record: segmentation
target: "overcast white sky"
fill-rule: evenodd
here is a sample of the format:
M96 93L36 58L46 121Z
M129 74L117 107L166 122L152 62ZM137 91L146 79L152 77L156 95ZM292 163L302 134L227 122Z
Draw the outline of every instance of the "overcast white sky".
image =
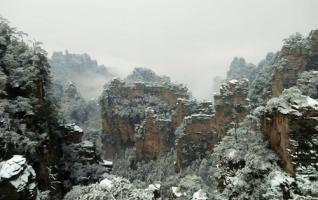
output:
M298 32L307 35L311 29L318 29L318 0L185 0L63 0L0 0L0 14L10 21L12 25L27 33L33 38L44 43L44 48L49 52L68 49L71 53L88 53L100 63L113 67L122 75L126 75L136 66L148 67L160 74L169 75L173 80L187 84L195 96L211 100L212 82L213 77L217 75L224 76L233 57L237 56L244 57L250 62L257 64L269 51L276 51L280 49L282 43L282 39L293 33Z

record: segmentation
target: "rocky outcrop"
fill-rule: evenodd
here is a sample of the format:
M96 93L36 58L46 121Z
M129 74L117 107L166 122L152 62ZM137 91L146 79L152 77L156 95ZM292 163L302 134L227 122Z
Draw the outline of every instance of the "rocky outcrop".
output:
M34 170L31 166L26 163L26 158L20 155L14 155L11 159L4 161L0 163L0 199L8 199L12 200L27 199L35 199L37 192L36 175Z
M192 114L190 113L193 113L193 109L195 106L195 102L191 101L187 99L181 98L180 97L177 101L176 108L172 115L172 124L174 129L176 129L182 122L184 118L185 117Z
M177 128L180 130L179 126L184 122L184 118L194 113L200 113L202 115L206 114L207 116L213 112L213 106L211 102L204 102L198 103L192 100L181 98L179 98L177 102L176 107L171 116L165 117L161 115L156 115L152 109L146 109L146 117L140 126L137 126L136 133L136 146L137 160L149 160L157 158L161 154L169 152L173 148L175 148L175 141L177 133L175 132ZM194 127L195 131L201 131L200 127Z
M249 98L251 101L252 106L265 105L268 100L272 97L276 97L280 95L284 89L287 89L297 84L297 81L303 72L312 70L313 71L318 71L318 53L317 44L318 30L312 30L307 38L304 38L301 34L297 33L284 40L282 50L274 54L270 53L259 63L256 69L256 78L251 84L249 94Z
M161 154L166 153L170 151L174 144L174 130L170 119L163 119L159 117L161 116L156 116L154 112L151 108L147 108L145 115L145 119L142 124L136 127L136 135L135 133L136 141L136 154L137 160L152 160L157 158Z
M299 33L297 33L284 40L285 41L280 53L278 60L274 63L273 68L272 86L271 88L272 96L276 97L280 95L284 89L289 88L295 85L299 74L305 71L310 70L318 70L318 51L317 47L318 41L317 42L318 34L318 30L313 30L307 38L303 38Z
M108 158L113 158L124 152L126 148L135 146L136 141L135 136L135 125L141 124L145 117L145 110L149 107L153 109L155 113L162 116L164 118L169 119L172 111L174 108L178 98L188 98L187 89L183 86L170 83L159 85L156 83L127 83L123 82L118 79L114 79L109 85L107 85L102 95L101 102L100 102L102 109L102 121L103 137L105 157ZM153 121L149 118L147 124L146 122L147 128L151 124L156 124L155 126L160 126ZM152 136L148 137L148 133L146 138L152 138Z
M215 112L212 108L212 103L202 103L197 106L192 106L187 109L183 108L188 106L191 104L180 104L180 113L186 113L182 123L175 131L176 138L177 162L177 169L183 168L189 165L192 161L206 157L214 148L215 144L219 142L230 128L238 127L238 123L242 122L249 110L249 105L247 100L248 84L248 79L243 79L239 80L231 80L222 84L220 88L220 94L214 96L215 108Z
M236 124L241 123L249 110L249 103L247 98L249 81L247 79L243 79L237 80L234 79L222 84L220 88L220 95L215 95L214 98L215 107L214 126L218 134L219 138L223 137L228 129L233 126L232 121Z
M71 124L66 124L61 126L61 130L63 130L63 135L65 140L64 140L66 144L72 144L70 143L76 144L81 142L82 141L82 137L84 132L83 131L80 127L73 123Z
M176 138L177 161L176 165L177 169L183 168L189 165L194 160L203 158L212 150L214 146L218 141L218 136L213 127L213 122L212 115L204 114L192 114L194 115L188 116L184 119L183 124L177 129L176 134L177 140Z
M318 147L318 102L310 97L301 95L301 91L294 87L284 91L280 97L271 99L267 104L265 112L262 118L262 131L264 135L268 140L271 147L273 149L277 152L281 159L281 165L286 171L292 175L299 174L312 174L316 172L318 168L317 163L318 159L318 155L317 151Z

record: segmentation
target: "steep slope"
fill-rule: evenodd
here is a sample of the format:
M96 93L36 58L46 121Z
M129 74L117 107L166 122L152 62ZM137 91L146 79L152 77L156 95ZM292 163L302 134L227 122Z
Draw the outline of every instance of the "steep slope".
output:
M317 31L312 31L309 37L304 39L310 54L295 54L291 51L268 54L264 60L254 70L256 78L249 87L247 79L239 80L231 80L221 85L220 95L215 95L215 108L207 112L195 110L198 104L187 99L178 99L171 121L163 120L160 115L151 109L146 109L146 117L137 128L137 143L136 152L132 149L127 150L124 157L114 160L114 173L128 178L137 184L145 186L152 183L161 182L161 197L169 199L192 199L199 194L205 199L314 199L318 197L316 187L318 183L316 168L317 157L316 152L317 121L316 100L301 94L309 95L315 99L317 95L316 70L316 45L314 39ZM302 48L303 42L290 44L289 39L284 42L284 48L292 49L299 44ZM158 149L170 147L170 152L162 154L156 154ZM171 140L171 134L175 139L175 144L166 145L165 141ZM174 123L180 124L175 130L174 134L169 133ZM297 84L298 89L283 90ZM282 86L282 95L274 93ZM147 162L139 161L145 155ZM275 94L280 97L271 99ZM252 101L246 98L248 93ZM283 66L284 61L289 63ZM144 152L139 150L144 148Z
M317 47L318 35L318 30L314 30L310 32L309 36L305 38L301 35L297 33L284 40L283 46L281 50L273 56L269 54L264 61L259 64L265 64L257 75L256 79L252 82L249 94L249 97L254 105L265 105L268 100L272 97L279 96L283 90L293 86L296 84L299 77L302 72L312 70L317 70L318 66L318 51Z
M118 154L122 154L127 148L134 146L136 141L135 136L135 125L141 124L141 123L145 118L145 111L149 106L162 118L169 120L178 98L188 98L189 94L184 86L171 83L170 81L162 83L156 82L138 82L134 83L130 82L123 82L118 79L115 79L106 86L101 98L102 120L102 129L103 127L105 153L106 157L113 158ZM131 80L132 75L127 77Z

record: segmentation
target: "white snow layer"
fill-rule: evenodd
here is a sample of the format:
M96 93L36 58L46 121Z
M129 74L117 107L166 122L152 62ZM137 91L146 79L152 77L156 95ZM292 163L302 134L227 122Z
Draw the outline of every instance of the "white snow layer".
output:
M193 194L192 200L207 200L208 198L206 192L205 192L201 189L199 190Z
M29 182L29 178L34 177L35 179L36 174L33 168L26 163L26 158L20 155L14 155L10 160L4 161L0 163L0 181L4 179L8 179L12 186L16 188L18 193L19 192L23 190L27 187L32 190L36 187L36 185L31 183L28 187Z
M292 114L297 116L301 116L303 114L299 111L302 109L307 109L309 108L314 110L318 110L318 101L314 99L310 98L312 97L302 95L300 90L294 87L293 87L283 91L282 95L278 97L273 98L269 100L266 106L266 110L271 111L277 109L280 113L285 114Z
M152 192L160 190L161 186L161 184L157 183L155 184L151 184L147 187L149 188L146 188L146 191L148 191Z
M72 128L74 128L74 131L79 132L83 132L83 129L81 128L77 125L76 125Z
M186 194L182 192L180 192L178 187L171 187L172 191L172 192L176 198L177 197L186 196Z
M101 187L109 190L110 189L113 187L113 182L110 180L106 178L102 180L99 184Z
M24 168L26 163L26 159L23 156L19 155L14 155L12 158L6 161L1 162L0 167L0 180L3 179L8 179L20 173Z

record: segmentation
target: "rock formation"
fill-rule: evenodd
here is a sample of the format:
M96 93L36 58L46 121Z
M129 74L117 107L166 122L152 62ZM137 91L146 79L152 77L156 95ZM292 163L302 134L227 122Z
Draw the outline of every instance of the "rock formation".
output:
M231 122L234 122L236 124L241 123L249 110L249 103L247 98L249 83L248 79L244 79L236 80L234 79L222 84L220 88L220 95L214 95L215 111L215 127L217 130L219 137L223 137L231 125Z
M215 107L215 111L211 110L213 104L202 104L194 109L190 109L193 112L188 112L184 119L182 124L177 128L176 133L177 169L183 168L189 165L193 161L204 158L210 153L211 153L214 147L225 135L230 128L237 128L239 123L242 122L249 110L247 98L248 86L248 79L234 80L234 79L222 84L220 88L220 94L214 96ZM179 109L180 111L189 110L189 109ZM186 113L185 111L180 113Z
M30 48L21 37L0 17L0 199L28 199L32 200L45 199L57 200L62 199L189 199L312 199L318 198L318 99L318 31L314 29L306 39L297 34L285 40L282 50L277 53L270 53L256 67L241 58L235 58L231 64L228 79L220 85L220 92L214 95L214 105L210 102L199 102L191 98L186 87L171 82L169 77L155 75L153 71L143 68L137 68L124 80L114 79L106 85L100 99L102 132L98 132L99 126L92 126L91 122L100 123L96 115L99 111L96 101L86 102L79 93L74 83L67 84L65 88L57 83L52 87L49 73L50 69L45 53L36 43ZM55 63L54 72L63 75L63 66L68 65L79 74L91 72L105 74L107 70L100 66L87 55L78 55L66 53L54 53L51 62ZM96 140L89 140L100 134L103 138L103 156L109 160L103 160L96 146ZM61 104L61 109L57 108L56 98ZM109 172L126 177L111 176ZM60 117L61 110L65 116Z
M281 165L286 171L292 175L299 174L311 174L316 172L318 168L316 164L318 160L318 155L317 151L318 147L318 101L306 96L301 95L301 91L294 87L285 90L280 97L271 99L267 104L265 112L262 118L262 132L269 141L270 145L279 155L281 159Z
M0 199L4 198L12 200L25 199L31 199L35 197L37 192L36 189L36 175L34 170L31 166L27 164L26 160L27 159L20 155L14 155L12 158L6 161L0 162Z
M192 161L204 158L213 148L215 144L219 141L218 136L213 127L213 122L212 115L204 114L192 114L194 115L187 116L184 120L183 124L178 128L177 133L178 133L176 142L177 156L177 169L183 168L189 165Z
M136 139L136 154L137 160L150 160L154 159L161 154L166 153L170 151L174 144L174 130L172 126L172 123L170 119L160 118L160 116L156 116L154 112L150 107L145 112L145 119L142 124L136 127L136 131L135 135Z
M154 83L153 84L137 83L133 84L131 83L127 84L115 78L109 85L107 85L102 95L101 101L102 113L102 124L104 140L104 147L105 157L112 158L119 154L123 153L126 148L135 146L136 139L135 138L135 125L141 124L145 117L145 110L149 107L162 118L169 118L178 98L188 98L187 89L180 85L169 83L158 85ZM148 120L147 127L150 123Z

